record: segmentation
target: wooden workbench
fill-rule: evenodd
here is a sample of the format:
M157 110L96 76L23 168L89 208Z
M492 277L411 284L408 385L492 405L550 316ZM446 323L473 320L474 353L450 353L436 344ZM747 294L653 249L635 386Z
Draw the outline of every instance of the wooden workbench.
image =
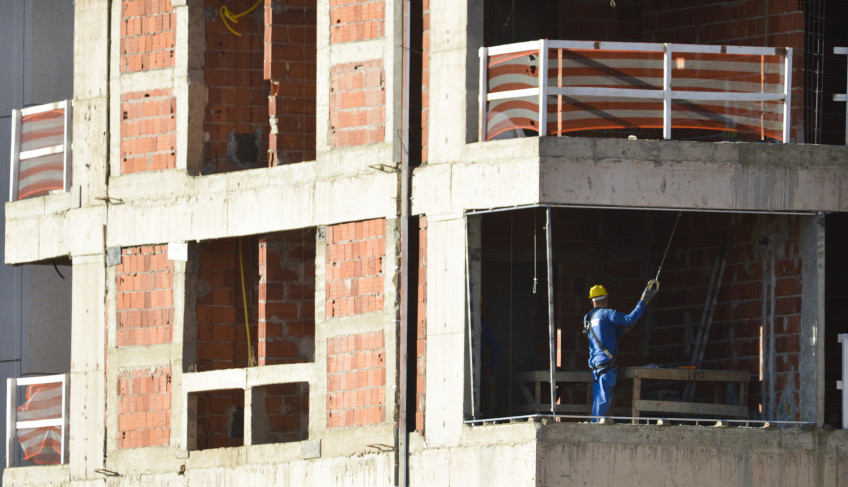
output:
M684 414L695 416L706 416L747 418L747 389L751 374L746 371L635 367L624 367L619 369L619 388L623 379L633 379L633 395L631 416L635 418L646 412L658 412ZM713 402L709 403L653 400L646 400L641 398L643 380L658 380L670 382L710 382L714 384ZM545 392L549 391L550 373L547 369L514 374L512 383L517 386L525 401L523 405L516 407L518 413L548 413L552 410L549 400L542 402ZM593 379L590 370L556 371L555 380L558 385L572 383L585 384L587 403L561 403L556 405L555 412L570 414L590 414L592 405L592 389ZM734 384L738 387L739 405L728 405L723 403L723 394L727 384Z
M633 390L632 417L637 418L644 412L659 412L685 414L696 416L709 416L747 418L748 414L747 405L747 387L750 380L750 375L748 371L659 368L629 367L621 369L621 377L633 379ZM659 380L675 382L714 382L714 395L712 403L648 400L641 399L642 380ZM738 385L739 405L728 405L723 403L723 393L728 383Z
M551 413L551 402L541 403L543 391L542 386L545 385L545 391L549 391L550 377L550 370L540 370L513 374L513 384L517 385L525 401L523 405L516 407L516 411L522 413ZM555 413L587 414L591 411L592 401L592 389L593 379L590 370L583 370L579 371L555 371L555 383L586 383L587 390L586 395L587 403L561 403L556 405Z

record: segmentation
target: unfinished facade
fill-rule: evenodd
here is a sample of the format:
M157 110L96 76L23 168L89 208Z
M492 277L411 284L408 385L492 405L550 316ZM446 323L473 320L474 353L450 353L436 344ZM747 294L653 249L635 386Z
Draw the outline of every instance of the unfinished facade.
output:
M72 180L26 199L15 192L6 207L6 263L14 265L68 259L72 264L71 363L57 466L26 464L17 439L9 441L12 463L3 473L4 485L559 485L631 483L637 476L645 485L843 485L848 475L842 408L839 334L848 333L840 298L848 288L843 242L848 228L848 158L845 117L846 57L833 48L848 45L846 7L836 0L671 2L648 0L564 0L557 2L410 0L77 0L75 6ZM612 307L628 312L662 265L661 290L634 331L622 339L614 425L590 425L586 338L581 334L589 286L601 282L612 292ZM12 171L23 182L28 152L21 147ZM20 388L13 410L23 411L35 389ZM599 459L615 468L598 472Z

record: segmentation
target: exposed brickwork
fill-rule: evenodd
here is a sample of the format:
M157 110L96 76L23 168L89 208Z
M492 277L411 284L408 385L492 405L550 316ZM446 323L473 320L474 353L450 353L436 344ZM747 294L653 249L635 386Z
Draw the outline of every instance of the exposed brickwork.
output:
M210 15L206 16L206 28L205 81L208 91L204 128L209 137L204 146L204 156L201 170L203 174L220 173L256 167L265 166L265 149L268 131L268 101L269 87L263 76L264 24L264 9L260 7L248 14L238 18L238 22L229 24L242 36L237 36L227 29L218 9L222 6L221 0L205 0L205 6ZM233 0L225 3L229 11L236 15L246 11L255 4L256 0Z
M116 303L117 317L116 343L118 347L169 343L172 339L172 325L174 317L174 299L173 295L174 265L167 257L167 245L157 245L122 249L122 261L117 267L116 283L117 287Z
M340 64L331 67L330 93L330 144L334 147L356 146L370 143L383 142L385 138L386 101L385 96L385 75L382 59L361 62Z
M244 318L244 308L240 275L238 238L232 238L206 242L202 243L200 262L195 286L197 330L197 367L198 371L246 367L248 363L248 349ZM256 244L254 239L244 238L242 242L242 250L251 338L254 344L256 340L256 311L255 289L253 283L257 283L256 268Z
M176 124L176 100L171 89L163 89L121 94L121 168L123 174L175 168Z
M157 367L153 369L146 369L120 373L118 377L118 448L129 448L168 445L170 441L171 413L171 367Z
M326 232L326 318L382 311L384 302L384 288L383 261L385 254L386 219L372 220L328 226Z
M327 428L333 428L378 424L385 421L385 390L386 378L384 332L374 332L355 335L340 336L327 339L327 372L328 376L327 417Z
M121 53L120 69L122 73L137 72L174 66L174 60L176 17L173 11L170 0L122 0L121 5L120 43Z
M244 390L238 389L229 389L192 393L189 400L196 403L196 423L197 443L196 448L200 450L227 447L244 446Z
M309 392L309 383L300 383L278 384L253 388L252 393L253 415L252 444L278 443L304 440L308 438Z
M381 0L330 0L330 23L331 27L330 38L330 43L339 43L380 38L385 35L385 2Z
M427 284L426 278L427 264L427 217L422 215L419 219L419 231L417 299L416 365L416 379L415 429L423 434L424 430L424 417L426 410L426 389L425 385L426 371L426 344L427 334L426 330Z
M288 0L284 9L279 9L279 2L265 1L264 78L270 81L270 95L268 99L268 112L270 119L270 130L268 142L268 166L314 160L316 143L315 127L316 99L316 34L317 10L315 0Z
M258 365L265 365L311 361L314 356L315 325L314 321L315 267L315 232L307 231L299 234L289 233L288 237L268 238L259 241L259 282L257 354Z

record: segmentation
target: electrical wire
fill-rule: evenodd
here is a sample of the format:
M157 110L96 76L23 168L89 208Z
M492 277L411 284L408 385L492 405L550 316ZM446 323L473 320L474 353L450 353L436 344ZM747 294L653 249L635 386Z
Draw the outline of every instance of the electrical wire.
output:
M245 326L247 338L248 356L248 367L254 366L255 362L252 350L250 332L249 326L248 309L245 286L244 271L242 244L242 238L238 238L239 258L239 264L241 280Z
M241 38L241 34L232 28L227 21L229 19L232 23L237 24L239 18L251 12L257 8L265 0L258 0L254 5L247 10L239 14L235 14L229 10L226 5L222 5L219 10L222 20L226 28L233 34Z

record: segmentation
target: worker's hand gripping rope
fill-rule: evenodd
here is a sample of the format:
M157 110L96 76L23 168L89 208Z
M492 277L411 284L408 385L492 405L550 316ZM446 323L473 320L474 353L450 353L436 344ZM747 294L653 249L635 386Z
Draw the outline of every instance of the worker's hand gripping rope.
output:
M648 304L653 297L658 293L659 287L659 282L656 280L650 280L647 285L643 292L640 300ZM656 286L652 288L653 284Z

